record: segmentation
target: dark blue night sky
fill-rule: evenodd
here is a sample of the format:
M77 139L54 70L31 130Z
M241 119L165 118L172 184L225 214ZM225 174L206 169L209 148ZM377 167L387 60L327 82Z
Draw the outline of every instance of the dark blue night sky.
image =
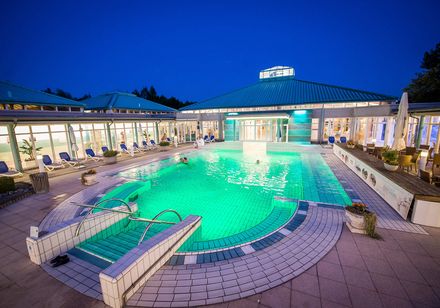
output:
M299 79L350 87L398 96L419 69L420 62L424 52L434 47L440 40L440 1L260 1L243 2L239 1L200 2L180 1L41 1L26 2L9 0L0 3L0 80L7 80L36 89L61 88L77 96L87 93L94 95L113 90L129 91L147 85L154 85L159 93L185 100L202 100L256 82L260 70L277 65L293 66Z

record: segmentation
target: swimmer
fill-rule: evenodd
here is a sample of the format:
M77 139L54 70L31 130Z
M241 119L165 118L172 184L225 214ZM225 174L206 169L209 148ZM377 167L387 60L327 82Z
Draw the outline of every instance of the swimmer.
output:
M180 158L180 162L186 164L188 164L188 160L187 157L182 157L184 158Z
M256 164L260 164L260 160L258 158L256 161Z

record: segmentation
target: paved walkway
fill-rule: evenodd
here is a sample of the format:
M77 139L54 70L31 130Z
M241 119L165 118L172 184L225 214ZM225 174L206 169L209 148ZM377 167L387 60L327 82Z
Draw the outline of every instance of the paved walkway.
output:
M378 217L377 223L378 227L395 230L425 234L427 234L423 227L409 222L402 219L400 215L393 209L373 190L357 175L342 162L336 155L327 153L328 154L323 154L324 159L340 182L343 187L354 202L361 202L368 205L377 215Z
M260 307L271 307L275 308L292 307L360 307L371 308L440 307L440 229L426 228L431 235L426 235L381 229L378 230L383 240L374 240L362 235L351 234L345 226L341 237L335 247L316 265L298 277L277 287L241 300L223 304L208 306L213 308Z
M299 276L276 287L252 296L211 307L366 307L440 307L440 229L425 228L430 235L379 229L382 240L373 240L361 235L351 235L344 226L341 238L333 249L317 264ZM36 195L0 210L0 307L104 307L103 303L80 293L53 278L43 271L41 267L32 264L29 260L25 244L25 238L28 234L30 225L36 225L58 204L72 194L84 189L79 182L79 173L66 175L51 179L51 192L43 195Z

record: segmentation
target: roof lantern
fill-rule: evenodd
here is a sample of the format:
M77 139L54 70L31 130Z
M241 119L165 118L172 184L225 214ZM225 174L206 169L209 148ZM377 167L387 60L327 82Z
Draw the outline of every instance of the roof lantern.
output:
M295 75L295 71L293 67L283 66L275 66L270 68L260 71L259 78L262 79L274 78L290 76L294 77Z

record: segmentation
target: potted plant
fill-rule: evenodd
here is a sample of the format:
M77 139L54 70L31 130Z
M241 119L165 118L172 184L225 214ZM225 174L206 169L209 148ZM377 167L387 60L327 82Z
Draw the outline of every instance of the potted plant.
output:
M82 184L87 186L92 185L96 182L96 170L92 169L91 169L87 171L83 173L82 172L81 178L81 182Z
M350 206L346 206L345 210L346 224L352 233L356 233L365 234L373 238L377 238L378 236L375 230L376 226L377 219L376 214L372 212L367 209L367 205L360 203L354 203Z
M117 159L118 151L110 150L103 152L104 160L104 162L107 164L112 164L116 163Z
M386 150L382 153L382 157L384 161L384 168L389 171L396 171L398 168L399 163L398 162L398 151L396 150Z
M170 146L170 142L166 141L161 141L159 144L160 148L161 146L161 151L165 151L166 150L165 148L169 146Z
M347 141L347 148L352 149L356 148L355 147L355 143L351 140Z

